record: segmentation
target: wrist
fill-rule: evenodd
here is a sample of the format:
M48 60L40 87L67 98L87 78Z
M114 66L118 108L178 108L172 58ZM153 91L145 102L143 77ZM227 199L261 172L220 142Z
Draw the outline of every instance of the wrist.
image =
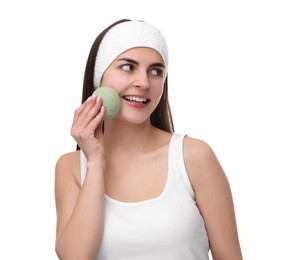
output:
M97 172L98 171L102 171L103 173L105 166L105 160L103 159L99 159L95 158L97 159L87 160L87 170L89 171L93 171Z

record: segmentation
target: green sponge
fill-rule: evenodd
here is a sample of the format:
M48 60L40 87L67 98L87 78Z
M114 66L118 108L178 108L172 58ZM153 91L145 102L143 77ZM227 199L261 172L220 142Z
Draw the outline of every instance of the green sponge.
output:
M103 102L103 106L104 106L106 111L104 117L104 119L111 119L113 118L119 113L121 104L120 98L118 94L112 87L106 86L102 86L98 88L93 92L93 95L99 96L102 98Z

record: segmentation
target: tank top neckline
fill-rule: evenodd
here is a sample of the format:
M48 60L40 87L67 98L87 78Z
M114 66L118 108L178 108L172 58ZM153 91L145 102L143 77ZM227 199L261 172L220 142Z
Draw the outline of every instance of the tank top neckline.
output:
M169 185L171 172L171 153L173 142L174 136L175 138L175 132L174 134L173 132L168 145L168 164L166 181L163 189L161 193L157 196L153 198L149 199L147 199L135 202L126 202L117 200L112 198L108 195L105 192L105 200L110 203L113 204L121 206L139 206L154 202L155 202L163 198L166 193L167 190Z

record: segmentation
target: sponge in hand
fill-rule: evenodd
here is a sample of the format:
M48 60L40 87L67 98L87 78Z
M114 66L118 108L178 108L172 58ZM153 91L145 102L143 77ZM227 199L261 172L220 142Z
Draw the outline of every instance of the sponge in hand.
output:
M104 106L106 111L104 117L104 119L111 119L113 118L118 114L120 110L121 104L120 98L118 94L112 87L106 86L102 86L98 88L93 92L93 95L99 96L102 98L103 102L103 106Z

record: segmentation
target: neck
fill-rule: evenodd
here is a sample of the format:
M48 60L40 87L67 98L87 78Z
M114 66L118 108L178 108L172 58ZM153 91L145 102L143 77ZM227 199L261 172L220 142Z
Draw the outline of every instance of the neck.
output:
M105 123L104 134L104 143L107 153L117 152L121 152L124 154L129 154L141 152L150 149L150 144L153 139L155 135L156 129L148 122L141 124L130 124L122 122L116 123L110 121Z

